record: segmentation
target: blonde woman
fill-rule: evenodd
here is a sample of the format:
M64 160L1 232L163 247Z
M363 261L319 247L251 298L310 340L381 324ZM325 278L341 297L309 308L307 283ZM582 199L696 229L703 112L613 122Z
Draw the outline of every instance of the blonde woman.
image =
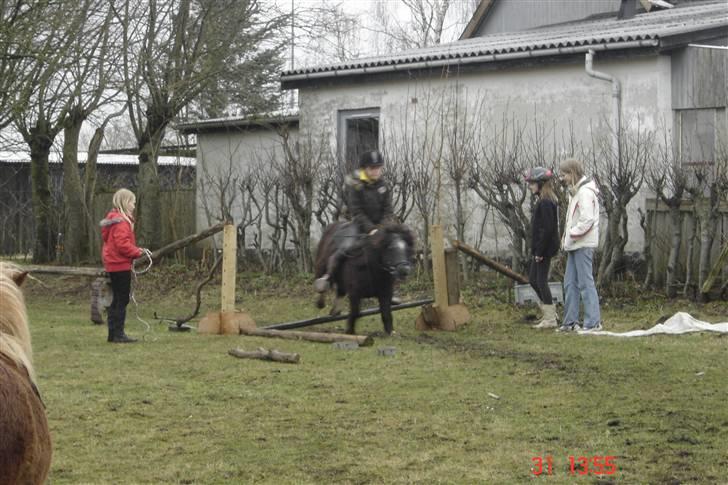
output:
M538 201L534 207L531 220L531 258L529 272L529 281L540 300L544 318L534 328L557 328L557 322L555 308L548 283L551 258L558 253L559 247L558 215L557 198L553 188L553 171L543 167L535 167L527 173L526 180L529 184L529 191L538 197Z
M105 270L110 276L113 295L112 305L108 308L108 342L117 343L130 343L138 341L126 335L124 330L126 313L126 308L129 302L131 289L131 272L133 260L142 256L143 252L142 248L137 247L134 232L134 213L136 202L136 196L128 189L120 189L114 195L112 200L113 208L100 223L101 227L103 243L102 258Z

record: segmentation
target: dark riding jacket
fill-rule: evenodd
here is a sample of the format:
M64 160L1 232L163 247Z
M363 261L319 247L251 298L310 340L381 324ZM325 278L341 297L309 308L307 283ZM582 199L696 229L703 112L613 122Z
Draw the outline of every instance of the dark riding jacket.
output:
M539 198L539 200L533 209L531 221L531 255L541 257L550 258L558 254L560 243L558 225L558 209L556 203L546 198Z
M382 178L376 181L368 180L363 170L357 170L345 178L345 192L349 215L362 233L368 233L380 225L391 221L393 217L391 190Z

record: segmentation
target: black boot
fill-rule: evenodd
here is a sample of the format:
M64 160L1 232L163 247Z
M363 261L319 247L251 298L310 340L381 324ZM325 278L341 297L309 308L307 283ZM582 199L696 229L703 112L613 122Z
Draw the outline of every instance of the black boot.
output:
M124 330L125 322L126 310L124 307L119 313L119 317L116 323L115 328L114 336L112 341L115 343L133 343L138 341L137 339L130 337L126 335Z
M107 310L107 319L108 333L107 342L113 342L116 332L115 328L117 319L116 310L110 306Z

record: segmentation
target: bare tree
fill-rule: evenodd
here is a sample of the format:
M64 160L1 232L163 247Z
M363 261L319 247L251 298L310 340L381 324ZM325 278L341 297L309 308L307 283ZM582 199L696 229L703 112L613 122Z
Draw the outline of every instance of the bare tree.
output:
M686 190L687 178L683 166L675 156L675 148L669 135L666 130L662 143L658 146L655 163L648 169L646 182L649 188L655 192L656 199L665 204L668 210L668 216L670 224L670 240L665 279L665 294L672 299L677 293L677 282L679 257L682 240L682 219L681 210ZM644 237L649 239L652 235L652 231ZM655 210L653 218L658 214ZM654 224L650 229L655 230Z
M65 222L64 235L64 262L71 264L76 263L89 254L88 235L93 209L87 203L94 203L89 197L93 192L86 191L82 183L78 166L78 151L80 134L83 123L97 110L102 106L109 103L120 92L118 83L115 91L112 80L120 52L114 48L118 43L113 34L112 25L112 10L108 1L97 1L88 9L88 15L67 52L67 68L69 72L70 104L63 126L63 181Z
M646 168L654 154L654 133L644 129L639 119L634 130L627 126L623 127L619 134L619 153L615 154L610 144L613 135L609 132L606 137L593 136L592 141L592 148L589 153L591 169L600 191L600 198L607 217L607 227L602 249L596 286L603 288L611 282L618 266L622 261L629 236L628 225L628 205L641 189L644 181Z
M277 165L280 179L293 212L294 219L292 220L295 237L294 242L296 246L301 271L310 272L313 267L313 260L311 246L311 226L313 219L316 191L320 184L320 178L321 168L327 165L332 166L332 161L325 162L331 155L327 142L323 137L316 139L310 134L293 143L287 131L282 129L281 134L285 156Z
M15 127L30 148L31 160L33 207L36 239L33 254L34 262L46 262L54 258L57 228L53 221L52 213L55 207L51 197L48 162L50 151L56 137L64 127L74 99L71 93L75 86L72 81L68 54L76 39L76 33L81 30L93 6L93 0L79 0L52 4L47 11L41 32L35 39L37 56L43 61L32 64L16 94L15 105L27 107L21 116L14 117Z
M528 236L530 231L530 217L524 210L525 203L530 196L526 186L523 182L523 174L526 167L526 125L512 117L510 119L506 111L499 123L492 123L476 142L477 157L470 174L470 186L485 204L492 209L504 225L511 238L512 267L517 271L523 272L527 269L530 241Z
M263 18L260 6L256 1L151 0L147 2L126 2L115 14L122 27L123 68L129 115L139 150L139 230L141 244L154 246L160 243L160 229L155 219L160 210L159 181L157 171L157 155L168 124L187 106L199 97L207 88L215 87L218 80L229 75L232 67L239 75L241 66L249 67L251 72L261 71L262 66L276 58L272 53L279 50L273 42L268 49L263 48L280 26L281 18L270 21Z

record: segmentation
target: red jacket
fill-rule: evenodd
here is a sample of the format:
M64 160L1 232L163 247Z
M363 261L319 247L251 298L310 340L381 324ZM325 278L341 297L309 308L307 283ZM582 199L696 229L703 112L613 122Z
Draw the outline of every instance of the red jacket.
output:
M134 233L130 223L126 220L118 210L112 209L100 223L101 227L103 243L102 258L105 270L109 272L129 271L132 267L133 260L139 257L143 254L141 249L137 247Z

